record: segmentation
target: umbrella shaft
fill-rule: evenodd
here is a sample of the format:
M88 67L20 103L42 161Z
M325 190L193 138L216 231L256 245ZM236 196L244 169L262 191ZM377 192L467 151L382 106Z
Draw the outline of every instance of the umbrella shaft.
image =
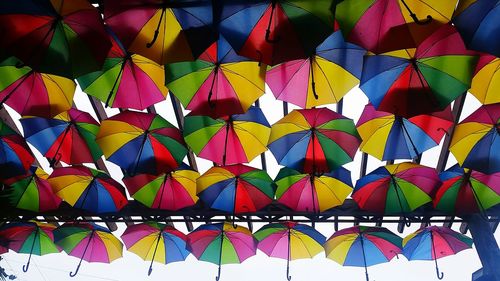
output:
M7 95L0 101L0 105L3 105L11 96L24 82L33 72L33 70L32 70L27 73L26 73L22 79Z

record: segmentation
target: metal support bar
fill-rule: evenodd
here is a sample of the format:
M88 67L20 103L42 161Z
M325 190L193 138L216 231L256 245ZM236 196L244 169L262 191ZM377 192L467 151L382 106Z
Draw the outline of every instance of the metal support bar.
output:
M477 214L476 215L472 215L466 218L475 246L477 252L483 266L483 275L488 276L489 280L500 281L500 250L490 225L481 215Z

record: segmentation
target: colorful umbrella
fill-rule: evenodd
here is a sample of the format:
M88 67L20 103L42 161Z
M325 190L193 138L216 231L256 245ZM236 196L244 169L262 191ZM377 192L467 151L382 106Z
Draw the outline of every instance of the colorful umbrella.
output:
M326 108L312 108L314 109L294 110L272 126L271 134L268 145L269 148L277 160L279 164L306 173L323 173L328 172L344 164L352 161L361 140L357 132L353 121L352 120Z
M482 104L487 104L500 103L500 95L497 94L500 92L500 58L489 55L482 54L479 59L469 92L475 96Z
M196 179L201 175L182 163L180 167L171 172L160 174L159 176L146 174L141 174L131 177L125 177L123 181L131 196L136 200L150 208L175 211L195 204L198 199L196 195Z
M29 255L27 263L23 267L24 272L28 271L32 254L39 255L39 256L47 254L61 252L54 243L54 236L53 231L56 227L52 224L42 223L34 221L30 221L28 222L14 222L8 223L0 227L0 237L8 242L8 247L18 253L28 253Z
M464 215L462 214L480 213L484 214L486 210L500 204L500 173L495 173L490 175L484 174L480 172L462 168L456 165L441 173L440 177L443 183L438 189L434 198L434 208L453 214Z
M103 121L96 140L103 151L106 158L119 166L132 176L138 173L158 174L170 171L178 167L187 153L181 133L178 129L160 116L156 114L129 111L125 111Z
M70 164L92 163L99 159L102 154L101 150L95 140L99 128L99 124L89 113L72 108L65 112L61 113L50 119L46 118L33 116L23 117L20 121L23 127L24 135L28 142L37 148L43 155L49 159L51 167L60 161Z
M146 0L142 1L128 0L119 1L105 0L103 4L105 21L114 31L128 50L146 57L163 65L167 63L192 60L204 51L214 40L214 34L211 28L212 22L212 10L211 1L206 0L192 1L180 1Z
M116 212L123 208L128 202L124 188L107 174L101 171L82 166L75 166L71 167L65 167L55 168L51 175L49 176L48 181L57 195L72 206L78 208L94 213L99 213Z
M466 236L445 227L433 226L428 226L428 227L420 229L404 238L403 241L403 253L408 260L435 260L436 272L438 279L443 279L444 273L439 271L437 259L440 258L455 254L461 251L472 247L473 242L472 239Z
M348 266L364 266L365 269L366 281L369 281L369 279L367 267L389 261L401 252L402 239L401 238L385 228L381 227L356 226L338 231L329 238L324 245L326 257L333 260L341 265Z
M220 165L227 165L239 163L247 163L268 149L266 146L271 131L270 126L266 118L260 109L256 107L250 107L246 113L222 117L218 119L213 119L207 116L203 116L189 115L185 117L185 121L183 134L185 140L188 145L199 157L210 160Z
M500 172L500 154L496 153L500 150L500 140L499 136L500 128L500 104L491 104L482 106L457 125L453 134L450 146L450 150L461 166L479 171L488 174Z
M187 244L187 236L173 227L165 224L154 222L146 222L144 223L128 226L121 238L128 250L136 254L143 259L151 262L147 275L151 275L152 271L153 261L154 261L166 264L173 262L184 261L189 254L189 252L186 248Z
M254 236L258 241L258 248L269 256L288 260L287 261L287 270L286 275L288 280L290 281L291 277L289 273L289 266L290 260L302 259L307 258L311 258L323 251L322 245L325 243L326 237L312 227L306 225L293 222L284 222L282 223L276 223L265 225L254 234Z
M106 228L93 223L75 221L77 222L68 222L57 228L54 232L55 243L63 249L68 255L81 258L75 271L68 274L72 277L76 276L81 266L82 260L89 262L94 262L109 263L121 257L122 257L123 246L121 242L112 234L110 230Z
M62 112L70 109L72 105L76 84L73 80L64 77L37 72L27 66L22 66L20 61L13 56L0 63L0 106L4 103L8 105L22 116L31 115L47 117L49 118Z
M363 56L366 51L359 47L353 44L345 42L341 32L337 31L331 35L320 45L316 48L316 52L308 58L289 61L278 65L268 70L266 77L266 82L276 98L280 100L295 104L303 108L309 108L324 104L337 103L349 91L358 84L361 76L361 68L363 64Z
M442 110L460 95L469 90L477 58L474 52L467 50L460 36L452 25L444 25L429 36L414 49L403 49L374 56L365 56L360 87L367 96L372 104L379 110L393 113L406 118Z
M87 74L78 78L78 82L83 91L105 102L106 107L109 106L117 108L130 108L139 110L143 110L156 103L164 100L168 90L164 85L164 70L162 66L147 58L137 54L129 53L118 40L112 32L108 29L109 35L112 45L101 70Z
M406 118L381 111L377 111L371 104L367 104L356 126L360 135L363 140L360 146L360 150L369 154L383 161L398 159L416 159L425 151L433 147L437 146L453 124L453 116L450 107L440 112L415 116L410 118Z
M264 81L265 67L242 56L238 56L225 39L221 35L216 43L212 44L195 62L182 62L165 65L167 85L172 92L188 110L197 115L208 115L216 118L221 116L245 113L248 109L265 91Z
M334 16L331 11L332 1L328 0L305 1L299 0L268 0L246 1L232 1L224 0L222 4L221 19L219 30L239 54L269 65L274 65L285 61L307 57L313 54L317 46L333 32Z
M221 272L221 264L239 263L256 254L257 243L250 230L244 227L231 224L232 223L222 223L203 225L200 226L192 232L188 234L188 250L199 260L210 262L218 265L218 274L215 281L219 281Z
M86 0L54 1L18 0L20 1L0 1L0 24L3 28L3 44L9 52L37 71L67 77L72 79L101 68L106 55L110 47L110 43L104 29L100 13Z
M18 134L6 124L0 120L0 178L5 179L25 174L33 163L35 159L30 149L22 136Z
M47 180L49 175L39 167L32 166L26 174L3 181L3 183L9 186L8 188L0 192L0 198L4 199L7 205L26 210L37 212L43 212L57 209L61 203L61 199L55 195L50 185Z
M340 167L330 172L322 174L303 174L290 168L282 168L278 174L275 180L277 186L276 197L277 201L296 211L317 212L322 212L326 210L343 204L344 201L352 191L352 184L350 171L342 167Z

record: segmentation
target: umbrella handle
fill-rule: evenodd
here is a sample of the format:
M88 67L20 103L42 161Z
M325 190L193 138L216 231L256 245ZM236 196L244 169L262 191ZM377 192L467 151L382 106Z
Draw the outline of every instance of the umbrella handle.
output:
M150 276L153 270L152 266L151 264L148 270L148 276Z
M274 44L279 42L281 38L279 37L281 36L275 36L274 40L273 38L272 40L270 37L271 30L269 29L266 30L265 40L267 43Z
M81 259L80 262L77 267L75 271L76 272L70 272L69 275L70 277L74 277L78 274L81 264Z
M440 271L438 266L436 264L436 275L439 280L442 280L444 277L444 272L442 272Z
M287 264L286 277L288 281L290 281L292 278L289 273L290 273L289 263L290 259L288 257L287 260Z
M30 260L28 260L28 261L25 265L24 264L22 268L23 272L27 273L26 272L28 271L30 263ZM31 259L31 256L30 257Z
M218 273L216 277L215 278L216 281L219 281L220 280L221 272L221 264L219 264L218 271Z
M148 48L151 48L156 41L159 34L159 30L155 30L154 35L152 41L146 44L147 49Z
M426 18L422 20L417 18L416 14L412 13L410 15L415 23L419 25L425 25L430 23L433 19L431 15L427 15L427 17Z

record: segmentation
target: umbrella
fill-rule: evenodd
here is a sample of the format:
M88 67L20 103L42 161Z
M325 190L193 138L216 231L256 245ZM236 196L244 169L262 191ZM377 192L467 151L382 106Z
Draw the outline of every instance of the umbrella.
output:
M393 113L399 116L410 118L414 116L442 110L460 95L467 91L470 87L474 68L477 61L476 53L467 50L460 36L452 25L444 25L429 36L414 49L402 49L377 55L365 56L360 86L361 90L366 94L372 104L379 110Z
M349 91L359 83L363 57L366 51L356 45L345 42L341 32L337 31L331 35L321 44L316 48L315 53L308 58L288 61L271 68L266 75L266 82L277 99L292 103L303 108L309 108L324 104L337 103Z
M9 186L8 188L0 192L0 198L4 199L9 206L13 206L19 209L27 210L35 212L43 212L57 209L61 203L61 199L55 195L50 185L47 180L49 175L39 167L32 166L26 174L12 178L3 181L3 183Z
M124 188L117 182L108 175L102 171L96 170L82 166L74 166L70 167L65 167L55 168L51 175L49 176L48 181L57 195L72 206L78 208L94 213L99 213L116 212L121 209L128 203Z
M0 63L0 104L7 104L22 116L33 115L47 117L52 117L62 112L70 109L72 105L76 84L73 80L60 76L42 73L35 71L27 66L20 66L20 61L13 56Z
M154 261L166 264L173 262L184 261L189 254L189 252L186 248L187 236L173 227L165 224L154 222L147 222L128 226L121 238L128 250L136 254L144 260L152 260L148 271L148 275L151 275L152 271L153 261Z
M277 186L276 195L277 201L296 211L322 212L326 210L343 204L344 201L352 191L352 184L350 171L342 167L340 167L330 172L321 174L304 174L289 168L282 168L278 174L275 180Z
M220 165L227 165L239 163L247 163L268 149L266 146L270 132L270 126L266 118L260 109L256 107L250 107L246 113L227 116L216 119L206 116L189 115L185 117L185 121L183 134L185 140L188 145L199 157L210 160Z
M108 161L115 163L131 175L139 173L157 174L170 171L178 167L187 153L180 131L174 126L157 114L128 111L124 111L103 121L96 139L104 154Z
M382 227L353 226L336 232L328 239L324 245L326 257L333 260L341 265L348 266L363 266L365 269L366 281L370 280L369 279L367 267L389 261L401 252L402 239L387 229Z
M454 131L450 145L450 150L461 166L482 172L488 174L500 172L500 155L497 153L500 149L500 140L499 136L500 120L500 104L483 105L457 125Z
M453 123L453 116L449 105L445 110L428 114L418 115L410 118L406 118L382 111L377 111L371 104L367 104L356 126L360 135L363 140L360 146L360 150L369 154L383 161L398 159L416 159L425 151L438 145L445 134L447 134Z
M495 57L490 55L483 54L479 58L478 62L472 83L469 92L475 96L482 104L487 104L500 103L500 96L496 93L500 92L500 58Z
M109 28L108 30L109 36L112 43L112 47L109 52L104 63L103 68L98 71L87 74L78 78L78 82L83 91L105 102L105 107L109 106L117 108L130 108L139 110L143 110L156 103L164 100L167 93L167 89L164 85L164 71L163 67L151 60L140 55L128 52L118 40Z
M32 254L39 255L39 256L47 254L61 252L54 243L54 238L53 231L56 227L52 224L42 223L34 221L30 221L28 222L14 222L8 223L0 227L0 237L8 242L8 248L13 250L18 253L28 253L29 255L27 263L23 267L24 272L28 271Z
M47 118L31 116L24 117L20 120L23 127L24 135L28 142L34 146L45 156L49 159L51 167L60 161L70 164L92 163L98 160L102 154L101 150L95 141L96 135L99 129L99 124L89 113L72 108L65 112L59 114L52 118Z
M221 21L218 29L239 54L269 65L274 65L285 61L302 58L312 55L319 44L333 32L334 18L331 10L332 4L331 0L304 1L300 0L273 0L229 1L222 1Z
M165 65L167 85L171 91L180 101L186 109L191 110L192 114L201 115L208 115L216 118L221 116L245 113L248 109L265 91L264 81L265 71L265 66L261 66L257 63L236 54L224 37L220 36L218 41L214 43L194 62L182 62Z
M357 132L353 121L352 120L326 108L312 108L314 109L294 110L272 126L271 134L268 146L280 165L307 173L323 173L328 172L344 164L352 161L361 140Z
M496 173L489 175L480 172L462 168L457 165L455 165L440 174L440 177L443 183L438 189L434 198L434 208L452 214L464 215L462 214L480 213L484 214L486 210L500 204L500 173Z
M148 207L165 210L178 210L195 204L198 199L196 195L196 179L201 175L185 164L181 164L181 166L173 171L167 173L163 173L159 175L141 174L131 177L125 177L123 181L130 195L136 200Z
M428 226L428 227L420 229L404 238L403 241L403 253L408 260L434 260L438 279L443 279L444 273L439 271L437 259L455 254L461 251L472 247L473 242L472 239L466 236L445 227L433 226Z
M219 281L221 272L221 264L239 263L256 254L257 243L250 230L241 226L233 225L230 223L217 223L215 224L209 224L200 226L192 232L188 234L188 250L199 260L210 262L218 265L218 273L215 281Z
M18 0L20 1L1 1L0 8L0 24L3 28L3 44L9 52L17 57L36 71L67 77L71 79L99 69L101 68L106 55L110 47L110 42L108 40L99 11L86 0L54 1Z
M119 1L105 0L103 4L105 21L117 35L129 51L142 55L163 65L167 63L192 60L204 51L214 40L214 34L212 30L212 10L211 1L206 0L192 1L180 1L146 0L142 1L128 0Z
M287 270L286 275L288 280L290 281L291 277L289 273L289 266L290 260L302 259L307 258L312 258L324 250L322 246L325 242L326 238L320 232L309 226L292 222L285 222L281 223L274 223L265 225L254 234L255 237L258 241L258 248L269 256L275 257L287 260Z
M0 120L0 178L5 179L25 174L33 163L35 159L30 149L22 136L18 134L6 124Z
M54 232L55 243L63 249L68 255L81 258L75 271L68 274L72 277L76 276L80 268L82 261L92 262L109 263L121 257L122 257L122 250L123 246L121 242L112 234L110 230L106 228L93 223L75 221L77 222L68 222L57 228Z

